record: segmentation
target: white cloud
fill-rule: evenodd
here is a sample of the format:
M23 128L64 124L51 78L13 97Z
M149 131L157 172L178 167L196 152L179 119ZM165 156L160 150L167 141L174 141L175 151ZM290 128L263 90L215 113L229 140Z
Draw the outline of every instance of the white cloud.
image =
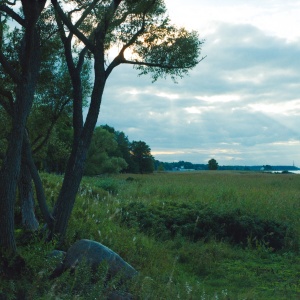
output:
M294 9L300 16L300 1L295 0L291 1L267 0L263 2L256 0L245 5L236 0L224 1L218 0L192 1L168 0L167 4L171 9L171 17L180 11L183 17L179 22L193 21L201 29L201 17L206 16L210 27L205 32L206 41L203 46L203 54L208 56L188 76L175 84L169 80L161 80L152 85L149 77L137 77L137 73L128 66L120 66L113 72L106 89L99 119L100 124L108 124L126 133L130 140L143 140L150 146L156 158L163 161L184 160L199 163L206 163L214 155L220 164L242 164L246 165L257 164L291 164L293 160L300 166L300 140L299 125L300 103L299 95L300 91L300 40L296 39L298 33L288 32L285 37L276 26L272 32L268 29L268 20L274 17L274 24L281 20L281 27L288 31L295 18ZM284 18L291 12L290 21Z

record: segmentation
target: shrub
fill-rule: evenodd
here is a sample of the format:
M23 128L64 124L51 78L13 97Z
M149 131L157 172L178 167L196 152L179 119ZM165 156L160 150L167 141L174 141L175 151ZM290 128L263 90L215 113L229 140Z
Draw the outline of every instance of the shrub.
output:
M112 178L106 177L108 178L102 178L98 180L95 181L94 186L95 187L101 188L106 191L113 195L115 195L117 194L119 190L119 186L120 182L117 180Z
M132 202L122 208L122 213L121 222L125 224L129 227L133 227L147 234L152 235L160 239L171 239L178 235L185 237L191 241L208 240L214 239L227 241L231 243L244 246L244 247L254 245L258 243L275 250L281 249L285 247L285 239L290 231L288 224L275 222L270 220L263 220L256 216L249 214L238 209L226 212L218 211L200 204L194 204L167 202L160 204L147 204L136 202Z

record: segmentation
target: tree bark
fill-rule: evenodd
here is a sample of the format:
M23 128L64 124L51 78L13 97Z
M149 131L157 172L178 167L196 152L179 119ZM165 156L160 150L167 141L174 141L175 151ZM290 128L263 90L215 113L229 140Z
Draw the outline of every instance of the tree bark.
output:
M95 77L90 106L86 120L80 135L79 137L75 136L71 154L68 163L66 170L62 187L53 211L54 222L54 226L51 231L50 238L55 235L59 237L62 243L65 236L68 223L75 201L76 195L82 178L88 149L90 145L94 129L99 115L101 102L106 80L104 68L104 51L99 53L95 57L94 65L95 71ZM76 121L76 116L74 118Z
M39 225L38 221L35 216L34 209L34 201L32 183L32 179L29 168L28 167L23 161L21 164L21 169L19 179L19 183L18 185L21 204L22 220L22 224L25 229L31 231L35 231L38 229Z
M23 140L22 153L21 170L19 178L19 182L18 186L20 195L21 204L22 220L22 224L26 230L34 231L38 229L39 223L35 215L32 181L33 180L35 185L36 195L42 215L44 220L48 225L52 224L53 219L47 205L45 196L41 180L36 167L33 160L32 155L31 149L27 132L26 131Z
M36 23L45 5L46 0L33 1L27 0L23 0L22 4L26 25L23 39L21 43L20 60L21 72L19 75L10 67L8 63L1 52L1 63L5 70L7 70L16 84L16 101L14 106L14 110L12 122L12 128L9 139L6 155L0 174L0 211L1 215L0 222L0 246L2 252L16 253L16 243L14 235L14 210L17 184L20 170L22 145L26 122L31 108L34 96L35 88L40 67L40 53L39 36L36 29Z

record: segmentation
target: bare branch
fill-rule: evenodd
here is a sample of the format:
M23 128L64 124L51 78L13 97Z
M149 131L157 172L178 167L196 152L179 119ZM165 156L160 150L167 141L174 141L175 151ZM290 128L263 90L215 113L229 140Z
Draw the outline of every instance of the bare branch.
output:
M87 47L84 47L81 51L79 55L79 57L76 69L80 71L81 71L84 61L85 56L88 50Z
M99 0L94 0L82 14L78 21L76 22L75 27L76 28L78 28L84 20L88 15L95 7Z
M51 133L57 120L58 120L61 115L63 111L65 106L69 103L70 103L70 99L66 99L62 104L61 107L56 107L53 114L51 119L51 123L48 128L46 132L46 135L44 136L42 141L33 149L32 148L32 153L34 154L40 150L46 143L49 140L50 136ZM41 136L42 135L38 136L32 144L32 147L43 137Z
M76 26L72 24L71 20L68 19L68 18L61 8L57 0L51 0L52 3L55 9L62 21L68 28L68 29L82 41L91 52L94 52L94 46L89 39L87 39L85 35L79 30L78 30Z
M124 57L124 60L120 63L129 64L143 66L152 67L156 67L166 69L189 69L194 67L195 65L177 66L169 65L158 63L151 63L136 61L132 61L126 60ZM201 58L197 63L199 63L204 60L207 56L205 56Z
M7 0L5 2L9 5L16 5L16 0L15 0L12 2L11 2Z
M21 25L21 26L26 27L26 23L24 19L13 10L7 6L5 5L0 5L0 11L2 11L6 13L17 22ZM15 4L8 3L8 4L13 5Z

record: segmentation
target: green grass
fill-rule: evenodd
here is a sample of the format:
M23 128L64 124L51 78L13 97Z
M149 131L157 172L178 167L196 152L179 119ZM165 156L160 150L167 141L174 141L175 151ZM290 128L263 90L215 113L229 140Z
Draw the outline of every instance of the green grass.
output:
M243 172L218 172L208 171L191 173L161 173L145 175L132 175L124 174L112 177L104 177L84 178L77 199L69 225L66 242L68 246L82 238L92 239L101 242L119 254L140 272L139 280L129 287L137 299L294 299L300 299L300 267L299 248L300 226L300 176L288 174L274 174ZM248 237L249 243L240 245L212 236L195 241L179 233L174 235L164 235L154 223L150 225L156 230L144 231L137 225L122 222L122 216L127 213L126 208L131 203L142 203L146 213L150 212L155 219L153 207L159 211L173 203L193 208L200 206L208 208L217 215L229 213L238 210L259 220L281 224L287 224L290 231L285 238L285 246L277 251L252 236ZM51 283L46 279L53 267L53 262L45 259L45 254L56 246L52 244L45 244L37 240L29 245L20 247L20 251L27 262L31 265L30 280L6 283L5 289L0 282L0 291L6 289L16 290L21 283L27 285L33 299L92 299L97 294L101 293L101 286L84 294L66 287L66 282L73 287L77 279L67 274ZM62 177L44 174L43 178L49 203L52 204L57 195ZM178 217L167 210L163 218L180 218L180 210ZM130 211L131 215L139 213ZM38 288L34 283L39 282ZM196 222L196 218L189 223Z

